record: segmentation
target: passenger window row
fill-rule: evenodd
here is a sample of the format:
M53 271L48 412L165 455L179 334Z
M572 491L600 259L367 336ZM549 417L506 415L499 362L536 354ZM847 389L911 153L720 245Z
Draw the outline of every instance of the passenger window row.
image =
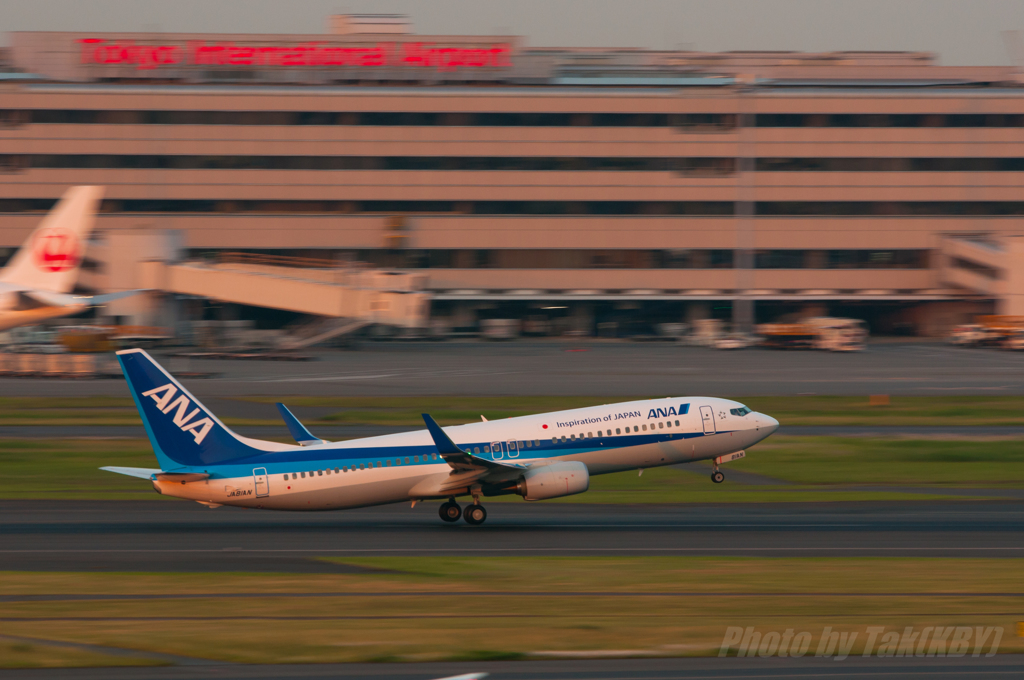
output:
M382 461L376 461L375 465L373 462L355 464L333 468L333 474L341 474L375 467L379 468L382 467ZM282 478L286 481L307 477L307 472L302 472L286 474ZM308 471L308 477L329 475L332 473L331 469ZM421 462L421 456L417 455L412 457L404 457L404 465L414 464ZM399 465L403 464L403 458L397 458L393 460L389 459L384 461L384 466ZM422 455L422 462L437 461L438 454Z
M579 435L573 434L566 436L557 437L552 440L552 444L564 443L573 441L586 439L595 437L592 431L585 434L581 433ZM642 426L625 426L625 433L629 434L632 427L632 432L648 431L648 424L640 425ZM664 421L658 421L657 429L673 428L673 420L666 420ZM597 431L597 437L602 437L613 436L612 429L602 430ZM622 428L615 428L615 435L622 435ZM680 421L675 419L674 426L680 427ZM656 429L654 423L650 423L650 431Z

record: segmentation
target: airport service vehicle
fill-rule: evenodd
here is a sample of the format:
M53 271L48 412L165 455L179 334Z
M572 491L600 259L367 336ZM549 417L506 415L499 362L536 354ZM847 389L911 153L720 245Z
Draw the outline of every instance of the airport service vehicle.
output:
M456 522L461 516L472 525L482 524L488 515L479 498L516 493L527 500L542 500L582 493L588 489L590 476L705 459L714 460L712 479L716 484L725 480L719 464L745 456L744 451L776 431L779 421L731 400L701 397L683 397L637 401L441 428L428 414L424 414L425 430L339 442L324 441L311 434L281 403L277 405L296 445L245 438L231 431L142 349L118 351L117 356L161 468L106 467L102 470L150 480L157 492L214 507L225 505L281 510L330 510L446 498L439 511L443 521ZM455 498L469 495L473 502L463 511Z
M96 209L103 193L103 188L94 186L77 186L69 189L0 273L0 331L49 319L81 313L90 307L134 294L139 291L128 291L99 296L75 296L70 294L76 282L85 248L85 241L93 226Z
M985 344L992 335L985 327L979 324L962 324L953 328L948 340L952 344L958 346L974 346Z
M983 315L975 318L975 323L972 327L977 329L973 335L962 331L960 326L954 329L954 338L960 339L955 344L978 346L991 346L1000 347L1004 349L1017 350L1024 348L1024 317L1009 315Z
M717 349L724 350L728 350L745 349L754 346L759 342L758 338L742 333L731 333L716 340L713 346Z
M785 348L807 348L838 352L861 351L865 349L868 333L865 323L858 319L830 317L815 317L805 319L798 323L773 323L761 324L756 327L757 334L763 337L763 344L768 347Z

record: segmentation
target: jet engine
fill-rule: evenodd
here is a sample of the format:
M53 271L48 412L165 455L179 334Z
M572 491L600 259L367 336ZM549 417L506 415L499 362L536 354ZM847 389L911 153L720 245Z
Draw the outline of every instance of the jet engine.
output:
M518 482L515 492L529 501L541 500L577 494L587 491L589 487L589 473L586 465L580 462L573 461L554 463L528 470Z

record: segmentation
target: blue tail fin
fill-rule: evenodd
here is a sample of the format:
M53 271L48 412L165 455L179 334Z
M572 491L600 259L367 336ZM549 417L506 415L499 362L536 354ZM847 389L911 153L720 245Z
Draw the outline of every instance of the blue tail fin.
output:
M131 349L117 352L117 356L161 467L165 471L187 466L191 467L216 464L263 454L268 451L286 449L292 447L242 438L231 431L142 349Z

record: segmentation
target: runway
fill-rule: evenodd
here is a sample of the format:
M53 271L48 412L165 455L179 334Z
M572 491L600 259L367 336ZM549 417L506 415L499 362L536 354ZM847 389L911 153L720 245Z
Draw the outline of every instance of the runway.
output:
M199 665L156 668L37 669L0 671L3 680L161 680L297 680L326 678L352 680L430 680L477 672L489 672L488 680L747 680L773 678L839 679L902 678L906 680L1021 677L1024 672L1024 660L1018 655L1003 655L990 658L922 659L853 657L840 661L824 658L781 658L761 659L717 658L627 659L493 662L284 665Z
M753 395L1005 395L1024 394L1024 353L962 348L934 342L876 342L864 353L844 354L804 351L787 352L760 348L731 352L667 343L584 340L527 340L505 343L458 341L435 343L363 343L353 351L316 351L316 361L302 363L263 361L188 360L155 354L170 372L205 372L210 378L183 381L199 399L214 397L307 395L311 396L548 395L597 396L615 398L684 395L748 396ZM5 378L0 379L0 396L129 396L122 379L64 380Z
M936 503L884 503L667 506L505 502L488 504L490 518L484 527L442 523L436 515L436 502L329 513L277 513L229 508L210 509L187 501L0 501L0 570L67 571L170 571L340 572L353 569L315 559L321 557L400 555L614 555L891 556L1024 557L1024 503L1019 501Z

